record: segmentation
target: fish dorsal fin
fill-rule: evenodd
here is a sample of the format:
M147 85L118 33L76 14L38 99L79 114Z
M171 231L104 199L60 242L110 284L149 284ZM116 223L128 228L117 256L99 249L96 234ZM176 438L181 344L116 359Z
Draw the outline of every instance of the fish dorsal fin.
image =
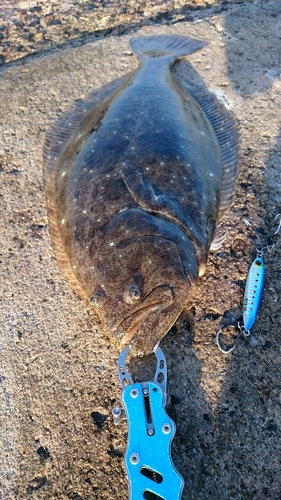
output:
M231 204L235 194L235 188L238 171L238 160L239 140L238 123L234 116L225 107L214 94L203 88L197 86L191 82L185 81L181 76L177 75L181 85L195 100L200 106L212 127L214 131L218 141L222 163L222 178L220 194L220 203L218 213L218 219L221 219L224 214Z
M82 142L86 139L102 117L109 104L116 94L131 78L132 74L118 79L99 90L94 92L85 100L76 102L74 107L60 117L48 133L47 131L43 152L44 168L44 182L48 215L48 221L49 231L51 238L53 250L59 270L63 276L79 295L86 298L83 288L80 284L78 277L74 271L61 236L61 228L59 222L59 212L57 196L57 183L60 170L66 158L71 158L75 151L78 150Z
M131 74L120 78L103 87L102 89L92 92L87 99L77 101L74 106L60 117L51 129L47 132L43 150L44 170L44 174L48 175L49 171L57 168L57 163L67 146L75 137L76 133L83 123L84 134L91 131L101 117L102 111L106 109L112 99L125 82L131 78Z

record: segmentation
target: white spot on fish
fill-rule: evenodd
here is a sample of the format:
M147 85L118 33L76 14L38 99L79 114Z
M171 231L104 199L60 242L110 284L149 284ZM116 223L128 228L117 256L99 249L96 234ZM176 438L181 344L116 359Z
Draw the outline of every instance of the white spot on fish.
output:
M77 266L73 265L73 269L76 269L76 267Z
M106 174L106 177L109 178L110 176L110 174Z
M65 223L65 219L62 219L61 222L61 224L64 224Z
M86 210L83 210L83 214L86 214Z
M210 172L209 175L209 176L214 177L214 174Z
M114 242L110 242L109 246L110 244L110 246L114 246Z
M66 174L65 170L64 173L63 171L61 176L64 177Z

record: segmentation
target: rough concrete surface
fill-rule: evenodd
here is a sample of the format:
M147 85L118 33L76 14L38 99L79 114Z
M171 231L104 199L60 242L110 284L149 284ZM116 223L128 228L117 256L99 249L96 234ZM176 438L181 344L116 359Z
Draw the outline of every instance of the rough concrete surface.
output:
M126 477L123 462L127 433L126 421L115 428L110 410L120 396L120 386L116 371L118 353L104 334L87 304L80 300L62 280L50 251L42 178L42 147L45 133L58 115L76 99L135 68L137 63L128 46L129 35L106 39L35 58L25 64L8 67L0 74L1 113L0 154L1 245L0 426L0 497L4 499L121 500L128 498ZM237 319L241 315L244 285L248 268L255 255L257 235L242 220L249 220L263 239L276 226L275 215L281 212L280 130L281 82L281 3L277 0L230 6L224 13L203 15L192 22L180 22L170 26L142 27L138 34L177 33L208 40L209 45L177 66L175 71L190 70L191 78L216 92L236 114L241 124L240 174L235 202L221 224L228 235L222 249L210 256L206 274L200 282L189 316L183 315L161 343L168 362L168 412L178 425L172 449L174 463L186 481L182 500L207 499L281 499L280 454L281 422L281 354L280 267L281 237L271 253L265 256L266 270L266 285L260 314L250 337L245 338L232 329L224 330L224 339L230 344L234 340L236 348L230 356L221 355L216 345L215 334L222 321ZM135 379L144 380L153 376L155 359L151 357L131 360L129 368Z
M118 35L129 32L135 27L141 27L142 25L171 24L191 18L194 10L216 6L223 10L226 4L243 3L243 0L110 0L67 0L63 1L49 0L0 0L0 65L48 49L64 45L70 41L76 41L79 45L90 33L93 39L100 38L111 34Z

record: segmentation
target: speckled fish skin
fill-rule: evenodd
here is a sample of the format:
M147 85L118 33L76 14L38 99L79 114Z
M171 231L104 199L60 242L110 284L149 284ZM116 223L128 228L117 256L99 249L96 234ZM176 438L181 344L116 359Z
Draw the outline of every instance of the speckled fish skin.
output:
M88 101L77 104L75 108L61 119L47 136L44 151L44 176L50 233L57 262L64 277L81 296L91 301L107 330L120 348L131 341L137 353L149 354L170 328L187 303L193 286L204 271L216 225L231 203L234 195L237 170L238 139L235 120L207 89L197 88L186 79L176 77L171 68L175 60L205 46L205 42L177 36L157 36L132 39L130 44L141 62L137 70L91 96Z

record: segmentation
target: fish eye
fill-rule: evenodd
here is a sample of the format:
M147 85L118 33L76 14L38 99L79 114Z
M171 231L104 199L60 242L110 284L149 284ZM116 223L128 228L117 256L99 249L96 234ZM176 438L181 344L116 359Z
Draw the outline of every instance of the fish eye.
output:
M92 304L97 307L99 307L103 302L105 298L105 292L99 289L97 290L95 290L89 300L90 300L91 304Z
M141 297L141 293L139 287L135 285L129 285L125 290L124 295L124 299L127 304L135 304Z

